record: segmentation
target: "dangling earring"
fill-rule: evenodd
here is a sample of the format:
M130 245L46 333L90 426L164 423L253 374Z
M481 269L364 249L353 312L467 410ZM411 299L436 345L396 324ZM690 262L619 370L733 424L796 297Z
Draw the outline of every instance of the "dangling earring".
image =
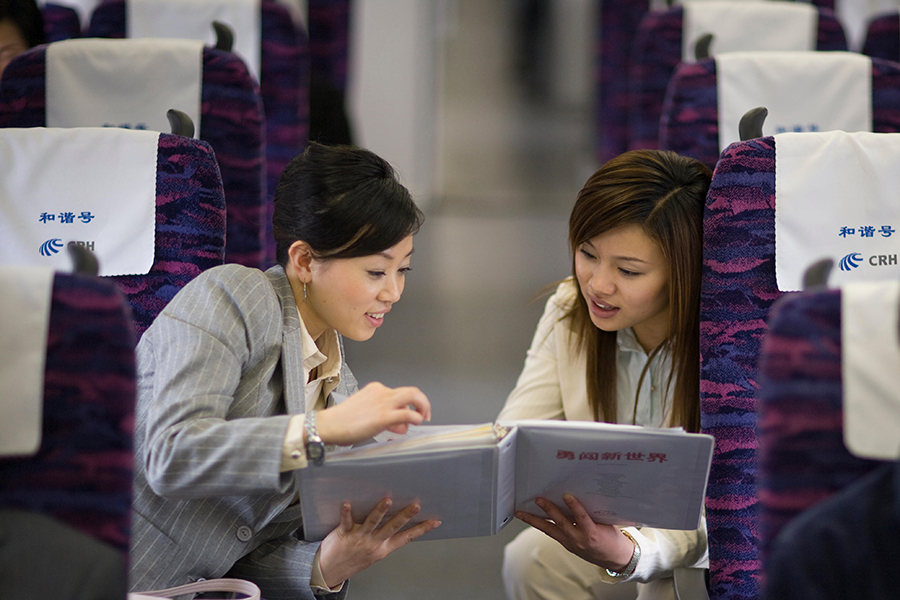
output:
M308 297L307 292L307 285L305 281L303 284L303 296L304 302L306 302Z

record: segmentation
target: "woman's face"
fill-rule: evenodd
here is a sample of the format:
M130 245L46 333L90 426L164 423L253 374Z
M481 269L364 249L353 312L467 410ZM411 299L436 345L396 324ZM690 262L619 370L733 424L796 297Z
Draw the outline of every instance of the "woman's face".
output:
M345 337L357 341L368 340L383 322L392 305L399 300L404 289L406 272L410 269L410 261L413 250L413 239L411 235L382 253L357 258L322 260L313 259L310 268L311 280L307 285L307 300L299 304L304 322L314 339L328 328L333 328Z
M610 332L632 327L639 343L648 352L658 346L668 336L669 318L669 303L668 288L670 277L670 268L659 246L645 234L639 225L625 225L599 235L581 244L575 254L575 271L580 290L586 301L592 322L599 329Z
M27 42L16 24L10 19L2 19L0 22L0 75L7 65L13 58L26 51L29 47Z

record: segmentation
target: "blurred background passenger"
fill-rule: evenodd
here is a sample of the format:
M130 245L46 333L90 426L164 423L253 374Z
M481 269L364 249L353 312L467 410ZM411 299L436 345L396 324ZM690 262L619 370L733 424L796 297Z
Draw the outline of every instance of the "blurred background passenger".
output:
M0 75L11 60L20 54L33 47L45 43L45 37L42 13L34 0L0 0Z

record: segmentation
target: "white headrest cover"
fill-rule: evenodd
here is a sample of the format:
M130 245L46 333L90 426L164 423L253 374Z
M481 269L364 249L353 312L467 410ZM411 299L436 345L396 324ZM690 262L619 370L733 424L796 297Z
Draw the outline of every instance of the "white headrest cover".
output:
M695 45L698 38L708 33L714 34L710 52L715 55L723 52L768 50L777 51L795 51L816 50L818 14L815 8L807 3L770 0L701 0L684 2L682 42L682 62L693 62L695 58Z
M44 376L51 295L54 271L48 268L0 266L0 387L3 399L3 417L0 421L0 456L33 455L40 446L42 426Z
M178 109L192 118L195 128L195 137L199 138L201 126L202 42L194 40L161 39L121 40L85 38L54 43L47 46L46 121L48 127L118 127L166 132L171 130L167 117L168 109Z
M218 21L229 25L235 33L233 51L243 59L252 75L259 81L261 54L260 0L127 0L126 5L127 38L184 38L204 41L208 45L215 45L216 38L212 23Z
M870 459L891 460L900 459L900 339L898 335L898 317L900 310L900 281L851 283L842 287L841 295L843 412L845 445L854 455Z
M146 274L152 267L155 255L156 169L159 133L112 128L30 129L0 128L0 241L0 264L42 266L69 272L72 262L63 248L71 242L86 246L95 253L99 261L101 275Z
M900 134L852 133L835 131L820 133L788 133L775 135L776 171L775 232L776 274L778 290L795 291L801 289L803 272L811 264L825 258L832 258L836 263L829 280L833 285L872 280L900 280L900 267L897 256L900 239L900 214L897 209L898 193L900 189Z
M741 117L749 110L759 106L769 110L763 128L764 135L789 132L842 130L851 132L872 130L871 58L856 53L807 51L803 52L736 52L715 55L718 102L720 150L739 140L739 125Z

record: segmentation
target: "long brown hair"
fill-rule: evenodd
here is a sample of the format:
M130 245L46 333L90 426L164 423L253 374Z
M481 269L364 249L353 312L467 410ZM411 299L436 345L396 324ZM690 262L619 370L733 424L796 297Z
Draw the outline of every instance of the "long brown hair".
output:
M668 349L672 356L672 367L667 380L664 397L668 397L674 381L670 422L695 432L700 429L699 400L699 296L702 253L702 213L712 173L702 162L666 151L639 150L625 153L609 161L590 177L578 195L569 221L569 242L573 257L581 244L599 235L624 225L638 224L649 238L658 244L670 267L669 296L670 316L668 337L653 353ZM587 396L596 420L616 422L616 399L617 333L600 330L592 323L585 298L578 292L577 300L563 318L570 319L576 342L587 357Z

